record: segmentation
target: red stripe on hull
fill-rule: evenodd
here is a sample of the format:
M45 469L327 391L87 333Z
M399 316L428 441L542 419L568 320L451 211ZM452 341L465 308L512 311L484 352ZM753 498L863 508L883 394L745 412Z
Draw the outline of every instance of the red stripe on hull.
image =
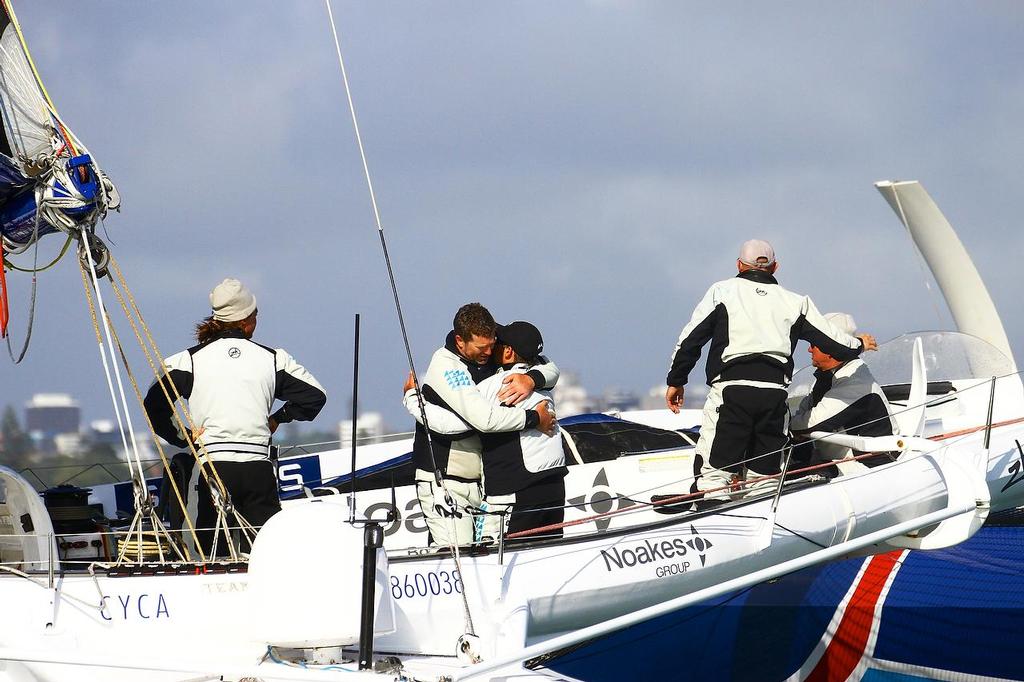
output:
M894 551L873 557L858 584L844 612L836 633L808 678L808 682L842 682L848 679L865 653L877 604L892 571L896 566L902 551Z

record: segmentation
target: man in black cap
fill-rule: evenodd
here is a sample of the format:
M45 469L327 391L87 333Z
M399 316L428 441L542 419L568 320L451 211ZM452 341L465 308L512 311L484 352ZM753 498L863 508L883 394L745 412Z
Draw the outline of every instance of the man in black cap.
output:
M477 519L474 539L495 538L501 532L511 533L561 523L564 518L565 491L564 486L565 462L558 425L556 421L549 435L531 424L518 431L478 432L482 444L483 502L480 506L487 514ZM527 373L546 361L542 356L543 340L539 330L529 322L517 321L507 325L496 325L496 339L493 354L498 366L495 374L477 384L478 391L493 405L504 405L499 394L510 376ZM428 404L427 415L431 430L440 434L457 434L466 431L465 422L447 410ZM553 398L547 390L535 390L520 405L524 410L538 409L545 404L549 413L554 414ZM407 409L416 417L419 410L414 393L408 392L405 401ZM560 529L543 533L545 537L562 534Z
M558 380L558 368L544 359L524 374L504 374L500 401L495 402L481 394L478 385L498 370L494 352L496 323L487 308L474 302L462 306L456 314L444 346L435 352L421 380L422 395L425 403L436 408L428 413L429 439L423 425L411 373L405 384L406 406L417 421L413 452L417 493L432 545L468 544L477 536L472 510L479 508L481 500L480 478L482 474L480 433L500 431L517 432L525 428L550 432L555 422L545 403L538 403L535 408L524 408L521 403L536 388L551 388ZM457 426L443 431L435 428L435 412L439 419L454 420ZM444 484L439 486L435 478L435 469L440 472ZM450 510L449 497L455 509Z

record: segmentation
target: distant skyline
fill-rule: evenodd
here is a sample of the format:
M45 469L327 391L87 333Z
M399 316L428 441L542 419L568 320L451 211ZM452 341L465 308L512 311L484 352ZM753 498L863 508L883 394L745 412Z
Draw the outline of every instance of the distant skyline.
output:
M422 373L462 303L479 299L503 322L527 318L541 327L550 356L595 394L614 386L643 393L664 380L672 344L708 284L733 275L737 247L750 236L772 241L780 258L780 283L811 295L823 311L845 310L883 341L909 329L950 328L953 323L897 219L871 184L882 179L918 179L925 185L969 249L1004 319L1012 347L1022 350L1018 271L1006 259L1023 252L1024 73L1024 6L1014 2L705 3L643 2L478 3L466 1L426 3L333 2L417 366ZM313 428L328 430L350 415L353 314L362 313L360 403L398 429L405 418L399 401L406 362L322 2L149 3L21 1L14 4L42 78L62 115L117 184L124 210L108 218L105 231L164 354L192 345L192 325L208 313L207 291L226 276L238 276L256 292L260 311L258 342L286 348L327 386L329 404ZM85 420L113 414L74 260L40 274L36 324L28 359L19 367L0 360L0 404L22 405L36 392L67 392L79 399ZM13 343L24 339L30 279L9 272ZM129 351L143 391L152 377L140 354ZM40 258L56 255L60 238L45 238ZM135 346L130 327L120 323L121 340Z

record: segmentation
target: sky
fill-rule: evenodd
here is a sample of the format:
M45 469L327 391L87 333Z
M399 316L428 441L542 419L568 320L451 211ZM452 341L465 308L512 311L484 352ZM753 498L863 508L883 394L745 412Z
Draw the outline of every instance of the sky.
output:
M481 300L500 322L529 319L542 330L548 355L595 394L613 386L642 393L663 382L674 341L708 285L733 275L739 244L752 237L771 240L779 256L779 283L811 296L822 311L847 311L882 341L908 330L952 328L952 320L905 232L872 183L884 179L919 179L957 229L1002 313L1012 347L1021 352L1024 332L1018 297L1024 202L1024 6L1016 2L538 2L335 2L334 12L417 369L423 372L462 303ZM256 293L260 313L256 341L288 350L326 386L330 401L315 426L330 430L351 411L354 314L361 314L360 411L380 411L394 430L408 427L399 400L408 365L347 107L325 6L317 0L171 3L103 0L81 3L36 0L14 4L42 78L63 117L115 182L123 197L123 209L102 227L163 353L192 346L192 325L209 313L208 291L225 276L239 277ZM0 404L21 405L36 392L68 392L78 399L87 419L110 418L112 409L77 269L70 258L40 276L33 341L23 364L0 360ZM15 272L8 275L16 349L25 336L30 280ZM153 380L141 355L127 348L132 329L114 316L140 384ZM63 240L53 235L43 242L39 258L55 255Z

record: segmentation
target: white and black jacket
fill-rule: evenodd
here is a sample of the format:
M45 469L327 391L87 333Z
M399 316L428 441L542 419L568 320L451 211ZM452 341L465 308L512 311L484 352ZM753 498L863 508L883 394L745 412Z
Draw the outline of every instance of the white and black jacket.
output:
M161 380L173 398L174 392L166 382L171 382L188 405L193 424L204 429L201 439L212 460L251 461L267 458L271 435L267 419L272 416L278 423L313 420L326 403L326 393L316 379L284 350L268 348L245 338L241 331L231 330L214 340L168 357L164 364L166 373ZM173 445L186 448L185 434L181 433L160 384L155 381L146 395L144 406L157 434ZM284 401L284 405L271 415L274 400Z
M666 381L669 386L683 386L700 357L702 347L710 340L711 344L706 366L707 382L746 380L788 385L793 371L792 353L798 341L804 340L840 361L855 359L863 349L861 341L835 327L821 315L809 297L791 292L780 286L771 274L756 270L748 270L733 278L713 284L697 306L689 322L683 329L672 355L671 364Z
M829 371L818 370L814 372L816 380L811 392L802 399L790 422L792 432L823 431L864 436L892 436L897 431L887 399L865 363L857 358ZM824 442L816 442L813 447L828 459L839 460L850 454L849 448Z
M484 491L486 495L505 495L520 491L537 481L565 471L556 471L566 463L559 428L556 422L554 436L548 436L533 427L511 432L481 432ZM450 411L428 402L425 406L431 432L448 436L465 434L465 422ZM531 367L521 363L500 367L496 373L478 384L479 393L494 406L500 405L498 394L508 373L527 373ZM536 390L519 405L526 409L536 408L541 402L547 402L554 412L553 398L547 390ZM407 410L419 421L420 416L418 403L414 390L410 389L405 396L404 403Z
M499 367L494 362L483 365L467 361L458 353L454 339L454 332L449 332L444 346L435 352L421 382L421 389L426 402L445 409L464 423L462 433L438 433L431 428L432 458L425 431L419 422L418 405L415 414L417 419L413 456L416 469L421 472L434 472L434 464L447 477L464 481L475 481L480 479L482 473L480 455L482 448L478 432L496 432L517 431L538 426L539 418L535 410L502 406L487 399L478 389L477 383L495 374ZM533 378L536 389L552 388L558 380L559 371L556 365L545 360L544 364L536 366L526 373Z

